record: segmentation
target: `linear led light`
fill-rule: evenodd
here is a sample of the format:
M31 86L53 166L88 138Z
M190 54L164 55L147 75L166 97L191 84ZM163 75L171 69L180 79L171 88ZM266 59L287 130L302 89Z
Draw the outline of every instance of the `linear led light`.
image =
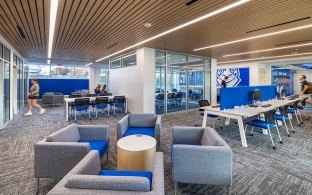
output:
M52 47L54 35L56 19L58 4L58 0L51 0L50 11L50 19L49 30L49 34L48 51L48 58L51 58L52 52ZM49 60L48 59L48 64L50 64Z
M89 63L85 65L83 66L89 66L93 64L94 63Z
M278 56L266 57L254 58L243 60L228 61L220 62L216 63L219 64L225 64L239 62L253 61L257 60L261 60L270 59L277 58L290 57L297 56L308 55L312 54L312 52L307 52L307 53L291 54Z
M223 57L226 57L235 56L249 54L262 52L271 51L284 49L291 48L301 47L305 46L312 45L312 43L305 43L307 44L302 44L289 46L283 47L274 48L270 49L260 50L248 52L240 53L233 54L223 55Z
M136 47L145 43L153 40L163 36L180 29L190 25L208 18L216 15L232 8L236 7L249 1L251 0L241 0L239 1L234 3L219 9L207 14L190 21L178 26L161 33L156 35L152 37L135 44L128 47L119 51L104 57L97 60L95 61L98 62L108 58L123 52Z
M195 49L192 51L197 51L212 48L227 45L231 44L245 41L250 40L257 39L259 38L271 36L284 33L293 31L300 30L312 27L312 25L303 25L305 26L301 26L294 28L292 28L284 30L271 33L255 36L247 38L237 40L223 43L209 46Z

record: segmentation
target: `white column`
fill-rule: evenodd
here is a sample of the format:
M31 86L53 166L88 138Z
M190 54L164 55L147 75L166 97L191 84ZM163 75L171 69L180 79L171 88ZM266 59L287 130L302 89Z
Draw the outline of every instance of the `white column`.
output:
M17 75L18 71L17 68L11 68L13 69L11 69L13 73L13 77L11 77L13 81L13 86L9 89L11 89L12 92L13 90L13 95L11 99L13 103L13 114L17 114L18 110L17 99L17 81L18 83ZM13 65L11 66L13 67Z
M217 104L217 90L216 81L217 77L216 79L217 65L217 60L215 59L211 59L211 104L213 105Z
M96 86L94 78L95 76L94 72L95 74L95 68L91 67L89 67L89 93L94 93L95 86Z

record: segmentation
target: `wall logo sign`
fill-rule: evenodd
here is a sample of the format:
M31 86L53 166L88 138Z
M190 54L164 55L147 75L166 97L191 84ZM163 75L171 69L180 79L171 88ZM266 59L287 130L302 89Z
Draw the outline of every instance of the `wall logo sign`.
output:
M225 69L217 69L217 87L221 87L221 83L225 76L227 76L229 77L227 81L227 87L247 86L249 86L249 68L229 68Z

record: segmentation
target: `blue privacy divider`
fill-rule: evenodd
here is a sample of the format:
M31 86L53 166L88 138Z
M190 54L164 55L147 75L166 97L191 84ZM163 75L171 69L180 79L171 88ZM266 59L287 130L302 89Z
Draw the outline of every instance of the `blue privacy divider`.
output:
M238 106L250 104L252 103L252 93L256 90L260 90L261 92L261 100L259 101L264 101L275 98L277 94L275 85L270 85L268 86L259 86L243 87L225 88L221 88L220 91L220 108L221 110L234 108L234 106Z
M84 89L89 89L89 79L37 79L40 87L40 98L41 98L43 93L50 92L59 92L64 94L65 95L70 95L72 91L73 92ZM31 82L30 85L28 86L31 86Z

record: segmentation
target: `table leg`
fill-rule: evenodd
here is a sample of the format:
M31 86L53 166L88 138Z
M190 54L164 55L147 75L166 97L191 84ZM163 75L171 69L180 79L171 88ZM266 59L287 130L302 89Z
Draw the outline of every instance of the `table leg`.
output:
M68 117L69 103L67 102L65 102L65 117L66 121L68 121Z
M206 110L205 109L204 113L202 125L202 128L205 128L207 125L207 114L208 114Z
M241 140L242 146L247 147L247 143L244 129L243 121L241 117L239 117L237 118L239 129Z

